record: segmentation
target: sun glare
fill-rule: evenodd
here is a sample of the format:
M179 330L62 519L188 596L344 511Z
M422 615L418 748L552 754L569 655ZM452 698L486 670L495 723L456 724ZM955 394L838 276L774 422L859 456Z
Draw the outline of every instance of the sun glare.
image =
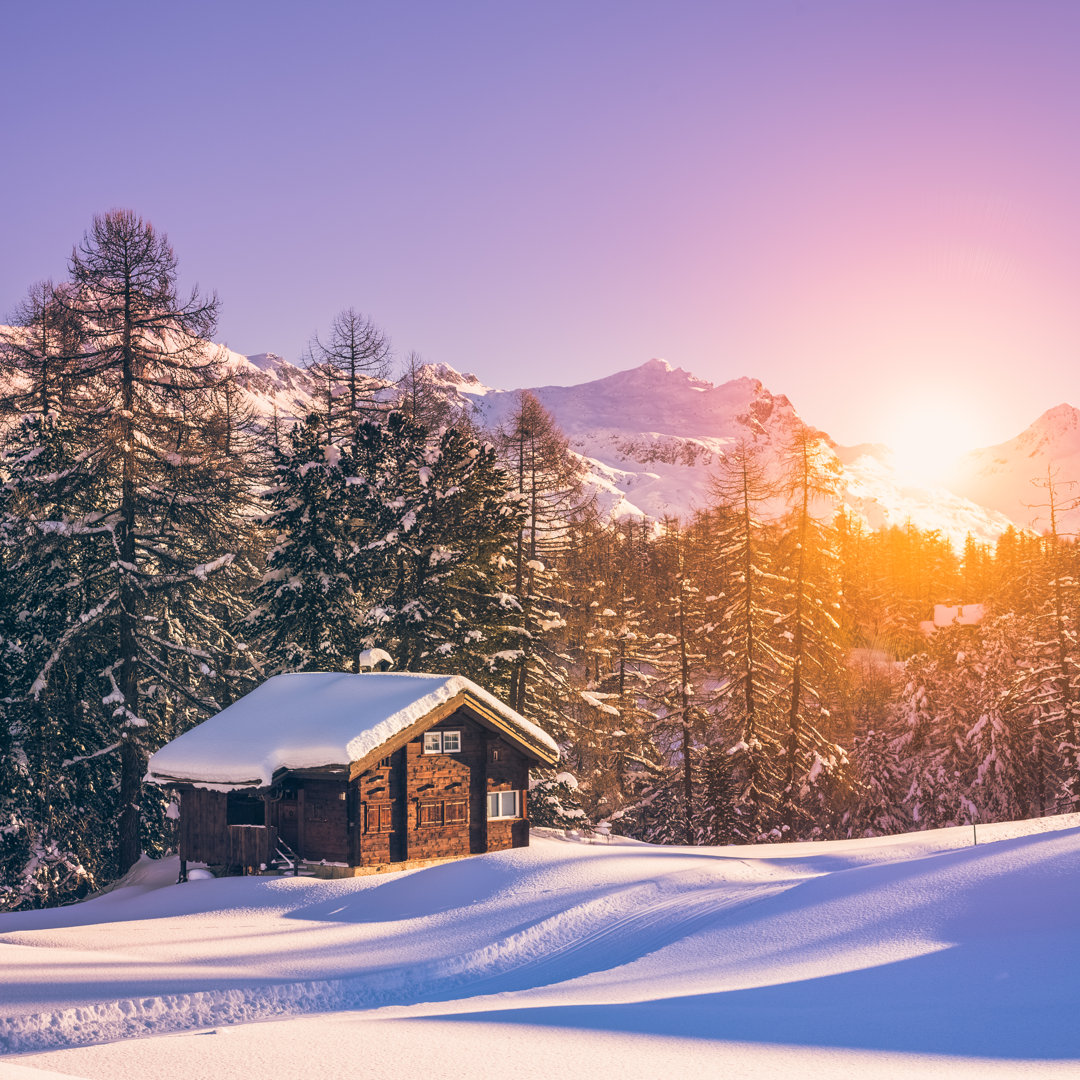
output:
M944 401L905 403L903 409L898 409L882 440L893 451L893 465L900 478L926 486L945 485L952 467L960 456L984 444L986 440L976 419L961 405Z

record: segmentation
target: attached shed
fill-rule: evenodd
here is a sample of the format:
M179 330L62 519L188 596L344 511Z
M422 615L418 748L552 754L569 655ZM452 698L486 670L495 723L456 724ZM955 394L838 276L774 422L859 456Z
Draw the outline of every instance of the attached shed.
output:
M296 673L276 676L211 718L166 745L151 757L146 780L177 789L180 796L179 844L182 868L190 861L240 868L301 861L358 868L479 853L528 845L529 767L555 764L559 749L546 733L469 680L459 676L386 673Z

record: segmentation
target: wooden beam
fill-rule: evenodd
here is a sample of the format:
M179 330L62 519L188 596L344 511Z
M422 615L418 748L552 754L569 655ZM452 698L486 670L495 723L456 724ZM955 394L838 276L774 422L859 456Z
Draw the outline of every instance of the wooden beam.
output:
M507 737L533 759L542 764L555 765L559 758L546 748L531 740L526 735L480 701L463 691L436 708L358 760L351 763L349 771L350 779L354 779L369 769L381 759L393 753L432 727L451 716L460 709L466 709L481 724Z
M351 763L349 772L350 779L354 779L366 771L383 758L391 755L428 729L454 713L463 704L465 697L463 692L448 700L409 726L381 744L362 758Z

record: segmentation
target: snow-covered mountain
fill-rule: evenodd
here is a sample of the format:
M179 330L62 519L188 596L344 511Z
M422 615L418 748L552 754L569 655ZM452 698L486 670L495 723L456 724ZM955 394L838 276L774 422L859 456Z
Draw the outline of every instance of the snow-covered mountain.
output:
M237 380L249 395L252 405L260 415L269 416L275 412L284 417L303 416L310 408L315 388L314 379L307 370L291 363L271 352L247 356L222 347L224 367L236 374Z
M803 420L786 396L773 393L755 379L743 377L716 385L656 358L634 368L575 386L542 386L529 388L549 410L587 466L589 486L603 512L619 517L685 517L709 503L713 476L727 449L742 439L757 443L774 464ZM937 529L960 545L968 534L990 542L1013 523L1028 525L1034 514L1025 504L1041 500L1028 480L1045 473L1048 461L1060 467L1062 480L1080 473L1080 413L1068 406L1058 406L1012 443L971 453L951 489L920 487L904 481L892 464L888 449L877 445L842 447L825 437L843 478L843 501L875 528L909 522L925 530ZM236 374L257 413L284 419L306 415L317 389L311 373L271 352L246 356L222 346L223 363ZM474 375L461 373L442 363L425 366L424 380L491 431L507 420L519 402L519 391L487 387Z
M573 387L546 386L530 388L570 438L571 447L587 462L590 484L603 510L617 516L634 515L660 519L667 515L684 517L709 503L712 478L726 450L741 439L760 444L774 463L797 428L804 422L786 396L773 394L757 380L746 377L715 385L656 358L636 368ZM845 449L827 439L843 477L843 501L875 528L909 522L923 529L937 529L960 545L968 533L990 542L1011 524L1006 516L944 489L930 489L905 482L893 467L888 449L874 444ZM440 364L429 369L429 378L460 404L471 406L481 425L493 428L506 420L518 403L518 391L493 390L472 377Z
M529 388L568 436L572 449L584 458L589 469L589 481L604 510L616 516L635 515L660 519L667 515L683 516L708 503L712 476L726 449L741 438L779 447L801 423L786 397L773 395L756 380L743 378L716 386L661 360L652 360L639 367L576 386L546 386ZM480 425L493 429L506 421L518 405L519 391L493 390L443 365L430 373L442 389L471 406Z
M1080 527L1080 507L1073 505L1079 492L1074 482L1080 480L1080 410L1064 403L1047 411L1016 438L995 446L971 451L958 461L949 485L970 499L1005 514L1019 524L1041 531L1049 529L1047 478L1051 478L1056 488L1055 501L1062 512L1058 520L1059 531L1074 532Z

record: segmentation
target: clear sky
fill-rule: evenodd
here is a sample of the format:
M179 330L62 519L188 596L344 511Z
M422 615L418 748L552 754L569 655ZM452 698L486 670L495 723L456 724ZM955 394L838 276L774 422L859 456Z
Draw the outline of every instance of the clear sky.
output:
M0 314L8 314L36 278L62 276L66 257L96 211L129 206L170 234L185 278L221 294L220 339L241 352L275 351L297 360L307 340L350 304L374 316L403 355L411 348L503 387L586 381L658 356L716 382L751 374L842 442L902 442L926 426L969 447L1006 440L1059 401L1080 401L1080 3L1031 0L858 0L843 2L564 0L147 3L53 2L7 4L3 12Z

